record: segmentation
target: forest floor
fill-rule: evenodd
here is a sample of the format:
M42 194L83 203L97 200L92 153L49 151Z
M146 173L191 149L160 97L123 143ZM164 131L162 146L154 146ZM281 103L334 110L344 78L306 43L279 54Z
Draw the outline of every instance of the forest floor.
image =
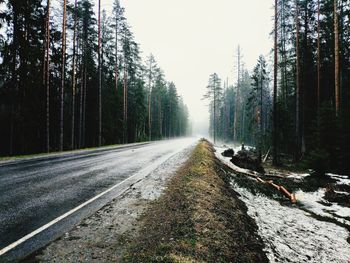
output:
M215 158L213 147L206 141L201 141L198 145L172 160L174 169L170 169L164 174L164 166L161 173L155 172L136 184L124 194L82 222L72 230L40 251L25 259L24 262L147 262L153 261L162 262L267 262L267 258L263 250L263 241L257 234L257 225L247 214L247 208L230 186L226 177L225 166Z
M230 183L234 190L240 194L240 198L248 208L248 213L258 224L258 233L264 241L266 254L271 262L349 262L350 258L350 175L337 175L329 173L323 176L315 176L305 171L288 166L280 168L273 167L268 163L264 168L268 175L258 175L265 181L271 180L277 185L281 185L296 195L297 203L293 204L277 190L269 185L260 182L254 178L235 172L239 168L230 162L230 158L220 155L228 146L215 147L215 156L233 170L227 174L230 178ZM237 146L235 153L239 150Z

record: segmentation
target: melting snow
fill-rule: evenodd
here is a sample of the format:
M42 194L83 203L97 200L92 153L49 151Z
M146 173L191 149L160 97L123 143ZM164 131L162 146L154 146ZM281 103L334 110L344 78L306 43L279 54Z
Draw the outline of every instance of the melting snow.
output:
M294 207L283 206L278 202L263 196L254 195L245 189L240 187L232 182L233 189L241 195L241 200L245 202L248 208L248 214L257 221L258 231L266 246L266 251L270 262L348 262L350 259L350 246L346 240L349 235L348 231L344 228L331 223L320 221L314 218L307 212Z
M332 218L343 224L350 226L350 221L344 218L346 217L350 218L350 208L341 206L337 204L329 202L323 198L325 193L325 189L320 189L315 192L304 192L300 190L296 193L296 197L299 202L308 210L318 215L325 217Z
M350 261L350 244L346 241L349 236L348 230L333 223L320 221L313 217L311 213L298 208L297 206L286 206L276 201L264 196L258 195L254 195L248 190L237 185L233 178L232 183L232 187L241 195L240 199L245 202L248 208L248 214L257 222L259 234L265 242L268 259L272 262L340 262L346 263ZM342 223L350 226L350 221L343 217L350 217L350 208L343 207L336 204L330 203L323 199L325 189L321 189L315 192L307 193L300 191L296 193L298 201L303 205L306 210L319 215L332 218ZM225 148L219 147L215 147L216 151L216 157L233 168L238 169L230 161L230 159L221 155ZM350 179L346 176L328 174L343 184L350 184ZM291 177L301 179L309 174L291 174Z

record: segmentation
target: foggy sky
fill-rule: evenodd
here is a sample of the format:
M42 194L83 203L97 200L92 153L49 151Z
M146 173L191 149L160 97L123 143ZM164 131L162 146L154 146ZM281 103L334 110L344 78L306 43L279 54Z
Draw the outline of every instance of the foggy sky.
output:
M205 91L209 76L212 72L217 72L224 82L228 77L230 85L236 82L236 74L234 70L235 56L238 43L243 51L244 60L247 69L251 70L254 66L259 55L268 55L272 47L272 41L270 34L272 28L273 0L218 0L214 1L198 0L121 0L121 4L126 10L125 15L140 46L144 58L153 52L159 66L164 70L167 80L175 82L179 94L183 96L185 102L188 106L194 125L195 130L204 129L206 133L208 125L208 112L207 103L201 99ZM102 8L110 9L114 0L102 0Z

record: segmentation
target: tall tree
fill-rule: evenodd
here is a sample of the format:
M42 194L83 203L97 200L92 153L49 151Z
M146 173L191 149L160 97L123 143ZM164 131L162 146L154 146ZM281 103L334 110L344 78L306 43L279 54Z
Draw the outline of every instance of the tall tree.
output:
M71 135L71 149L75 148L74 143L75 145L75 105L76 85L76 56L77 36L77 26L78 14L77 0L75 0L74 9L74 16L73 37L73 51L72 72L72 114Z
M274 31L274 76L273 97L273 163L275 166L278 162L277 149L277 142L278 134L277 129L278 125L277 121L277 84L278 62L278 42L277 44L278 38L278 0L275 0L275 17L274 22L275 26ZM261 150L260 152L260 160L261 158Z
M61 81L61 85L60 112L60 145L59 147L60 151L63 151L64 135L64 98L65 78L65 73L66 45L66 35L67 5L67 0L63 0L63 11L62 32L62 66Z
M320 31L320 0L317 0L317 112L319 116L320 104L320 88L321 82L320 84L321 72L321 53Z
M339 32L338 23L339 25L338 18L338 6L337 1L339 0L334 0L334 47L335 67L334 65L335 71L335 80L334 78L335 84L335 106L336 114L338 117L340 110L340 89L339 70Z
M46 43L45 50L45 63L44 78L46 85L46 151L50 153L50 6L50 0L47 0L47 4L46 27L46 36L45 45Z
M218 132L218 127L219 123L218 122L220 103L222 99L222 93L221 80L217 74L215 73L214 73L210 76L207 88L207 92L204 96L203 98L209 100L210 104L211 125L212 135L213 135L214 143L216 143Z
M234 117L234 136L233 140L236 142L238 139L238 121L240 102L240 91L241 67L241 51L240 46L238 46L237 51L237 80L236 99Z
M301 127L300 114L301 116L300 107L301 100L300 97L300 52L299 48L300 38L300 28L299 15L300 9L298 0L295 0L296 12L295 16L296 32L296 37L295 41L296 43L295 47L296 53L296 90L295 94L296 98L296 116L295 120L296 124L295 126L296 132L296 149L295 156L296 160L299 160L301 151Z
M154 78L155 71L156 69L156 65L154 57L151 53L147 60L147 67L148 87L148 127L149 141L153 140L152 139L152 106L151 108L152 102L152 89Z
M267 79L268 81L266 67L267 67L265 58L263 56L259 56L258 62L254 69L252 78L254 83L252 83L253 89L251 92L250 97L248 101L251 107L256 108L255 112L257 113L255 117L257 125L257 143L256 143L258 151L258 155L260 162L262 159L262 152L264 144L265 131L264 126L266 126L264 122L265 107L267 111L266 103L267 99L265 98L267 93L268 93L267 88Z
M101 146L102 134L102 93L101 89L102 81L102 76L101 57L101 0L99 0L98 3L98 110L98 144L99 148Z

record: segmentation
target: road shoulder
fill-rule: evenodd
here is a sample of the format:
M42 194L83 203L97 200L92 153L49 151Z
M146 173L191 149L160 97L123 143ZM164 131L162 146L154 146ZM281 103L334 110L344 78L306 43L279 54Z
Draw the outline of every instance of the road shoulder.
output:
M255 223L247 214L247 209L244 203L238 199L237 194L230 188L224 168L214 155L212 146L207 141L201 141L194 149L190 148L176 155L142 180L134 184L122 195L85 220L73 229L38 253L26 259L25 262L146 262L154 261L165 262L267 262L261 238L256 234L257 227Z
M171 177L173 176L177 168L183 165L190 155L194 147L191 146L169 158L169 159L153 171L141 179L131 184L126 191L91 216L85 219L71 230L64 235L41 250L24 259L23 262L109 262L119 258L123 253L125 245L123 240L125 231L132 235L137 234L139 225L138 219L152 201L158 198L164 190Z

